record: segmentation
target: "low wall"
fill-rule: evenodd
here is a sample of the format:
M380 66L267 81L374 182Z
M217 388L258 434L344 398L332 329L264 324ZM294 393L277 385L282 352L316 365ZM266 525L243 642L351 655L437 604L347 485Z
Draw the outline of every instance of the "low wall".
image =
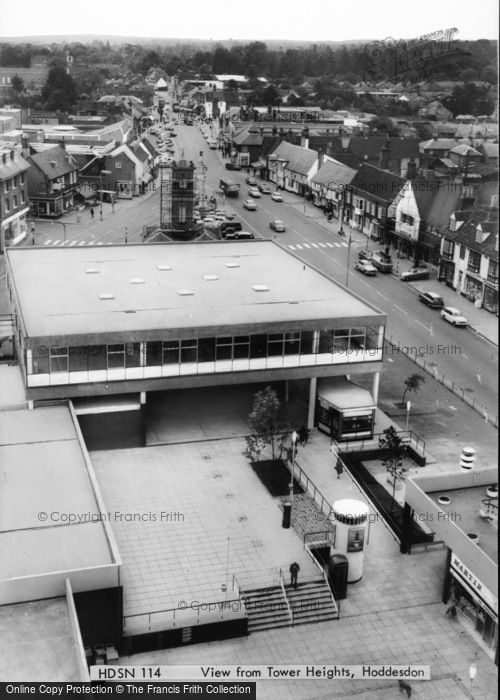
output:
M70 580L66 578L66 596L70 621L70 626L74 641L74 647L77 658L77 662L79 671L79 681L86 682L90 681L89 671L86 661L86 656L80 630L79 623L73 596Z

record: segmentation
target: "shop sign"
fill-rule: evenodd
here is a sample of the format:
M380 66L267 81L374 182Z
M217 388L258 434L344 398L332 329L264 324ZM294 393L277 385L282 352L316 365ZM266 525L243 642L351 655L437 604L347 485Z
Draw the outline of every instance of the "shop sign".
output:
M481 581L472 573L454 553L452 553L451 564L451 568L458 573L460 578L467 583L469 587L473 589L480 599L483 600L496 614L498 611L498 600L489 589L485 587Z

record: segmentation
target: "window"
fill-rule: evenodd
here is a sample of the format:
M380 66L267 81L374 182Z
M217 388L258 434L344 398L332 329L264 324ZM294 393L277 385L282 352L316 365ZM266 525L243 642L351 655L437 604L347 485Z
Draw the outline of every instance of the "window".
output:
M169 341L164 341L162 348L162 364L179 364L179 340L171 340Z
M4 201L5 201L5 210L7 213L10 209L10 207L9 198L6 197Z
M449 259L453 259L454 253L454 249L455 245L453 241L450 240L445 238L443 242L442 254L445 258Z
M190 339L186 340L181 340L181 362L184 363L197 362L197 339Z
M34 348L32 352L33 362L33 374L49 373L49 356L47 347L42 345Z
M215 359L215 338L199 338L198 341L198 362L213 362Z
M14 189L17 188L18 184L18 177L16 174L13 179L13 187Z
M179 223L185 223L186 221L186 207L184 206L179 206L178 213L178 219Z
M278 356L283 355L283 347L284 337L282 333L278 333L276 334L268 334L267 352L268 356Z
M298 355L300 352L300 332L286 332L285 335L285 355Z
M120 369L124 368L125 364L125 344L115 344L107 346L108 369Z
M140 366L140 354L141 352L140 343L127 343L125 346L125 354L126 366L127 368L138 367Z
M487 278L490 283L498 284L498 262L490 259L489 261Z
M20 198L21 204L24 204L26 200L25 198L25 194L24 190L21 190L20 194Z
M216 339L216 360L228 360L232 359L232 337L221 337Z
M250 336L250 358L265 358L267 354L267 334L258 334Z
M413 226L414 224L414 217L408 215L403 213L401 216L401 222L408 225Z
M466 248L464 245L460 245L460 247L459 256L461 260L464 260L466 255Z
M107 368L107 347L104 345L94 345L88 347L88 365L89 371L106 370Z
M13 198L13 205L12 205L14 209L17 208L18 204L18 199L17 195L14 195Z
M468 271L478 274L480 270L481 254L477 252L470 251L468 263Z
M237 336L234 338L234 342L233 355L234 359L248 359L250 354L250 336Z
M314 336L314 331L301 331L300 349L301 355L313 354Z
M68 372L68 347L64 346L57 346L55 345L50 347L50 372Z
M4 183L4 190L6 193L9 192L9 191L11 187L11 181L10 179L6 179Z
M24 186L25 182L25 174L23 173L19 175L20 179L20 185L23 186Z
M87 371L88 367L88 352L89 348L82 346L69 347L69 372L83 371Z
M320 354L329 353L333 353L334 339L334 331L332 330L324 329L320 331L319 338L319 347L318 351Z
M120 161L116 161L115 164L115 169L121 169L122 167L122 162Z
M146 366L158 366L162 364L162 341L148 341L146 347Z

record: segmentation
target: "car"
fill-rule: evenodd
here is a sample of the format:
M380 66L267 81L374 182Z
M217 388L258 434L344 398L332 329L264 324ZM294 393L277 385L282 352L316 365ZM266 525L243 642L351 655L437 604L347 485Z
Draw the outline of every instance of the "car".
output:
M257 181L254 176L247 175L245 179L245 183L251 186L255 187L258 185Z
M390 273L393 269L393 265L391 257L381 250L380 252L374 252L370 260L374 267L379 271L383 273Z
M178 134L174 131L171 131L170 134L171 137L176 137L177 135Z
M228 230L225 235L225 238L229 240L250 239L254 239L255 237L253 233L248 231L238 231Z
M282 202L283 200L281 193L277 191L276 191L271 194L272 201L273 200L278 202Z
M424 279L428 279L430 274L429 269L425 266L421 265L412 268L409 270L400 274L400 279L403 281L408 281Z
M454 307L446 306L441 310L440 314L441 318L442 318L452 325L457 326L463 327L467 326L468 322L458 309Z
M215 215L220 215L224 217L224 220L231 221L235 218L235 214L231 213L228 213L226 210L222 209L216 209L215 211Z
M426 291L424 292L420 292L418 296L419 301L432 308L444 308L444 301L442 297L436 293L431 291Z
M271 190L270 186L266 183L262 183L258 185L258 187L259 191L264 194L271 194Z
M280 219L276 219L271 221L269 225L271 229L277 232L282 232L286 231L286 227L282 220L278 220Z
M226 162L225 164L225 168L228 170L236 171L240 171L241 169L240 165L236 163L230 162Z
M373 264L368 260L358 260L355 264L355 269L359 271L368 276L373 276L377 274L377 271Z
M248 210L255 210L257 209L257 205L254 199L248 199L243 202L243 207Z
M373 257L373 251L367 250L360 250L358 253L358 260L367 260L371 261Z
M250 187L248 191L248 194L252 197L256 198L260 198L261 195L259 189L255 187Z

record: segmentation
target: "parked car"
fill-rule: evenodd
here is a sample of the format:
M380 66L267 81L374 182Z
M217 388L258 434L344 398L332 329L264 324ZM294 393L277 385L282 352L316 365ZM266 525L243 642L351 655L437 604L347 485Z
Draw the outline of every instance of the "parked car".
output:
M424 292L420 292L418 298L421 302L432 308L444 308L444 301L442 297L436 293L429 291Z
M383 252L374 252L371 258L371 261L374 267L379 271L383 273L390 273L393 269L393 265L391 257Z
M257 209L257 205L254 199L248 199L243 202L243 207L248 210L255 210Z
M367 250L360 250L358 254L358 259L361 260L369 260L371 261L373 257L373 251Z
M286 227L282 220L278 220L280 219L276 219L271 221L269 225L271 229L277 232L282 232L286 231Z
M247 175L245 179L245 183L251 186L256 186L258 185L257 181L254 176Z
M250 187L248 191L248 194L252 197L256 198L260 198L261 195L259 189L256 187Z
M400 279L404 281L408 281L424 279L428 279L430 274L428 267L421 265L423 266L416 266L405 272L401 273Z
M236 171L240 171L241 169L240 165L236 163L230 162L226 162L225 164L225 168L228 170Z
M232 231L226 231L225 238L229 240L250 239L254 239L255 237L253 233L248 231Z
M364 259L362 260L358 260L355 264L355 269L359 271L368 276L373 276L377 274L377 270L374 266L369 260Z
M225 219L226 220L230 221L234 219L236 215L232 213L228 213L226 210L222 209L216 209L215 212L216 215L222 215Z
M458 309L454 307L446 306L441 310L440 315L441 317L452 325L457 326L463 327L467 326L468 322Z
M277 191L276 191L271 194L272 201L273 200L278 202L282 202L283 200L281 193Z
M259 191L264 194L271 194L271 190L270 186L266 183L262 183L258 185L258 187Z

